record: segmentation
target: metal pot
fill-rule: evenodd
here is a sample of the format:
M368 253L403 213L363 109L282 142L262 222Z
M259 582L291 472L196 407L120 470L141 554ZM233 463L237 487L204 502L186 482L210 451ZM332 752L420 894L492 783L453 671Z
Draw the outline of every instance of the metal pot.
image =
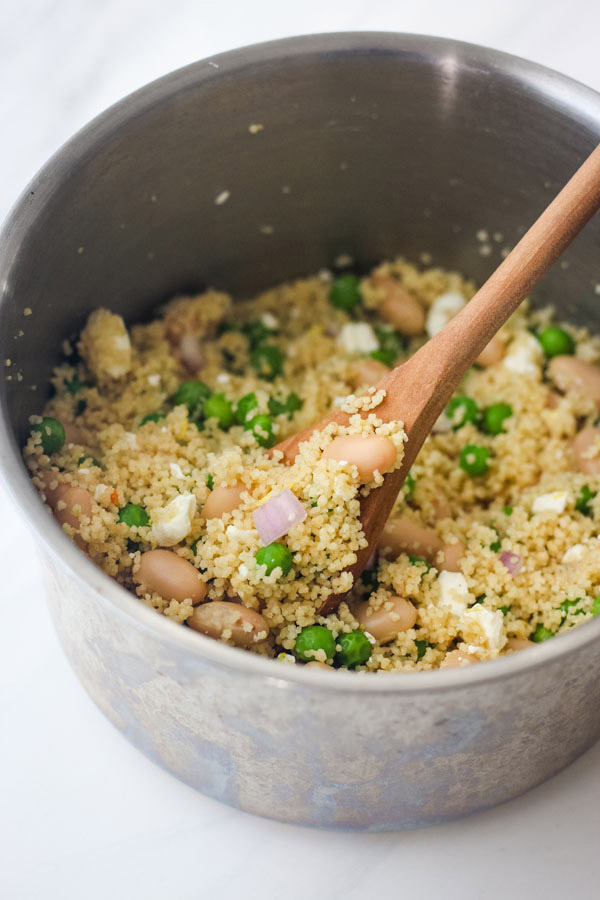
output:
M600 139L600 96L579 84L527 62L474 46L426 37L357 33L292 39L239 50L187 67L144 88L100 116L57 153L25 192L3 230L0 253L0 358L12 362L2 367L0 461L7 485L41 541L53 620L74 670L98 706L141 751L197 789L248 811L306 825L378 830L414 827L448 820L514 797L561 769L586 749L600 734L600 620L525 652L468 669L404 676L331 673L280 664L216 643L153 613L94 566L52 521L29 481L19 453L30 414L40 412L51 368L59 359L62 340L80 328L91 310L105 304L133 323L175 292L212 284L241 296L270 284L329 266L338 254L350 254L360 268L400 253L417 260L424 250L437 262L481 280ZM570 248L568 267L557 265L539 290L538 301L555 303L561 313L597 329L600 323L594 286L600 223L596 218Z

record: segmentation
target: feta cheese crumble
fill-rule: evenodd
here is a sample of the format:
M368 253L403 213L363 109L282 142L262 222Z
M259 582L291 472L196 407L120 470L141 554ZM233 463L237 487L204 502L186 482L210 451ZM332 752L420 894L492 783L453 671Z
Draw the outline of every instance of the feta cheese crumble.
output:
M173 546L185 538L192 528L192 521L196 511L196 497L190 493L185 493L176 497L165 506L152 514L152 537L160 546Z
M347 323L342 328L337 338L338 342L344 349L348 353L369 353L379 349L379 343L372 327L367 323Z
M460 572L441 571L438 577L438 583L440 591L439 605L456 615L461 616L467 608L470 600L472 600L465 577Z
M450 320L466 305L466 301L462 294L455 291L449 291L438 296L433 302L428 313L426 323L426 330L428 335L432 337L441 331Z
M533 513L549 512L562 513L565 509L568 497L567 491L555 491L547 494L540 495L534 499L532 506Z
M506 637L502 634L504 617L501 611L491 611L480 605L476 605L465 612L462 617L461 624L461 631L466 642L481 646L493 651L500 650L506 641Z

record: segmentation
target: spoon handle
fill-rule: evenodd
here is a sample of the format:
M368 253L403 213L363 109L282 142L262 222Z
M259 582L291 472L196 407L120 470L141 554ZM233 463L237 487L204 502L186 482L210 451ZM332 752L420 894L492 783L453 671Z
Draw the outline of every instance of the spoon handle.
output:
M545 273L600 207L600 145L590 155L464 308L436 335L421 348L405 365L393 371L398 373L397 384L389 384L387 400L378 408L378 415L386 421L398 419L405 421L406 431L414 424L406 419L406 397L401 396L410 380L410 390L417 390L421 403L414 394L410 405L419 418L424 418L423 425L428 432L476 358Z

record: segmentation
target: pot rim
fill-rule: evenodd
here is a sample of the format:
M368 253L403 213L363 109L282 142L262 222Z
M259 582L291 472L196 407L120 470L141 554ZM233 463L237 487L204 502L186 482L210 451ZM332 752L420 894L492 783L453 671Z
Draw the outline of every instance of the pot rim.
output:
M180 68L131 93L93 119L55 153L25 189L7 217L0 235L0 303L5 302L6 285L21 243L42 207L47 204L74 166L97 153L95 149L129 121L143 115L180 92L204 86L205 90L239 77L256 66L277 66L312 56L362 54L410 54L478 70L492 76L497 69L541 99L546 98L567 109L600 134L600 94L573 79L522 58L474 44L443 38L391 32L338 32L278 39L231 50ZM322 670L284 664L221 643L160 616L97 567L60 529L43 506L23 463L20 450L12 434L3 392L0 396L0 475L13 499L50 555L66 566L74 580L93 589L101 603L163 643L237 674L268 679L278 688L304 687L354 693L410 695L472 687L499 679L508 679L532 668L548 665L600 638L600 618L535 647L472 667L412 673L381 673L388 677L374 677L375 673L336 672L336 678Z

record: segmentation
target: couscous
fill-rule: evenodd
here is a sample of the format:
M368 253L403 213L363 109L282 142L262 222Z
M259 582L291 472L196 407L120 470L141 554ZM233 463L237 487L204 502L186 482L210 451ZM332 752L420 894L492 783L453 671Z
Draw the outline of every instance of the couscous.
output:
M274 288L249 301L233 305L230 296L216 291L172 299L151 322L127 327L121 317L103 308L91 314L77 342L65 345L65 360L53 373L53 396L33 425L24 453L35 485L65 532L106 572L156 611L201 633L285 663L370 671L407 672L475 663L529 647L584 622L600 612L600 427L600 340L567 323L553 324L551 311L530 311L525 304L483 351L422 448L366 569L355 585L347 570L366 543L359 517L360 497L382 483L383 474L401 465L405 437L401 423L383 423L376 414L383 395L373 385L455 315L474 293L474 285L456 273L415 267L402 259L380 265L366 276L322 274ZM306 440L292 464L285 465L276 442L316 422L337 405L350 413L349 426L331 425ZM345 595L336 613L321 615L322 604L332 593Z

